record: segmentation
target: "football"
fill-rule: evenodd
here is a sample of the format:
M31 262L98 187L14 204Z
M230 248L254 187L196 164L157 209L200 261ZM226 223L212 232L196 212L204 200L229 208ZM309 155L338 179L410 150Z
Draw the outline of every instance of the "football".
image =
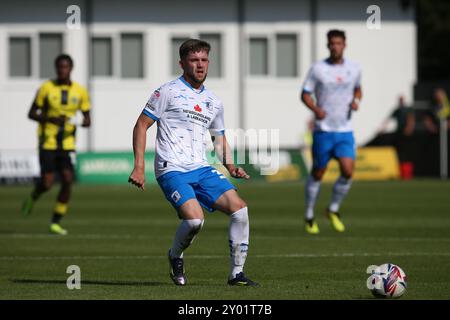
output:
M406 274L400 267L394 264L390 263L386 263L379 266L372 265L367 268L367 271L370 275L367 281L367 286L374 296L378 298L399 298L405 293L407 286Z

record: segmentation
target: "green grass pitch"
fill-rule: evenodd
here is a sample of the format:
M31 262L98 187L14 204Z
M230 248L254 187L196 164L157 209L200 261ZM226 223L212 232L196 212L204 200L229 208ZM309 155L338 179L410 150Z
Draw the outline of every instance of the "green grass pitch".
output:
M31 186L0 186L0 299L268 299L374 299L366 287L366 266L389 262L397 264L407 273L409 289L401 299L450 299L450 183L436 180L419 181L355 182L341 210L348 231L342 234L335 233L322 213L331 195L331 185L323 184L317 207L318 224L322 232L316 236L306 235L303 228L303 183L262 184L256 183L243 183L238 186L240 194L248 202L251 226L250 246L245 271L253 279L261 283L261 288L228 287L226 283L229 263L227 230L228 218L222 213L207 214L204 228L194 243L184 254L188 285L184 287L175 287L168 276L168 265L166 255L178 223L176 215L158 187L153 185L142 192L130 186L75 186L68 216L62 223L70 232L65 238L47 234L48 224L56 195L56 188L41 198L30 217L21 217L19 210L22 199L30 192ZM68 290L66 285L68 265L78 265L81 269L81 290Z

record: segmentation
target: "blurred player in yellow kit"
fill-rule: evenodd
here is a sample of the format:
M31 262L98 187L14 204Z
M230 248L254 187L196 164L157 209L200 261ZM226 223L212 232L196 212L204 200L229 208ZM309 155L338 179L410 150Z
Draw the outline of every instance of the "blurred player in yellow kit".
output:
M82 112L83 118L82 127L89 127L91 123L90 116L90 104L87 90L79 84L71 80L71 72L73 68L73 60L69 55L61 54L55 59L56 79L46 81L39 89L28 114L29 119L39 122L38 132L39 158L41 170L41 175L32 192L23 203L22 212L25 216L30 214L37 199L44 193L50 189L54 182L56 172L60 175L61 186L54 209L49 231L55 234L66 235L68 231L61 227L60 222L67 212L71 192L71 188L74 178L75 143L76 126L72 121L75 117L78 110Z

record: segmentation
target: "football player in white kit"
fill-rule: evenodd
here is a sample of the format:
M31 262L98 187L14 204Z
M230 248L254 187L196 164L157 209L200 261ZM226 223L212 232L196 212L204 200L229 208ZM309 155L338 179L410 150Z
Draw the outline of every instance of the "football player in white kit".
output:
M241 286L258 286L258 284L245 276L243 269L247 254L249 239L249 222L247 205L239 196L235 188L223 175L208 164L205 152L205 137L209 129L216 153L232 177L250 179L242 168L234 166L230 149L225 136L224 117L224 109L221 100L203 85L208 71L210 46L207 42L190 38L179 47L180 63L184 75L163 85L152 94L137 121L133 131L134 168L129 178L129 182L144 190L144 156L146 141L146 131L153 123L157 122L155 173L158 182L166 198L176 209L181 222L176 232L173 244L168 253L171 280L177 285L186 285L186 279L183 258L183 253L190 245L203 226L204 218L202 207L211 212L218 209L230 216L229 228L230 270L227 284Z
M319 233L319 228L314 218L314 207L319 193L321 181L330 158L338 159L340 170L340 176L334 184L332 198L330 203L326 210L326 214L335 230L342 233L345 229L339 213L340 205L350 189L355 157L355 145L351 120L352 112L358 110L362 95L361 86L361 70L358 64L344 58L343 54L346 44L346 39L344 31L336 30L330 30L327 34L329 55L327 59L314 63L310 69L301 91L301 101L315 114L315 122L312 151L313 157L313 165L311 173L307 180L305 188L305 228L307 233L314 234Z

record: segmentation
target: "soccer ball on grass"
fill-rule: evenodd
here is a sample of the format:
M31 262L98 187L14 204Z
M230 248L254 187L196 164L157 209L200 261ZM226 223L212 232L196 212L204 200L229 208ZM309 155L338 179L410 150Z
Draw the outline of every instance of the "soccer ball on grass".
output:
M386 263L379 266L372 265L367 268L367 273L370 274L369 278L367 280L367 286L374 296L378 298L399 298L405 293L407 286L406 274L404 272L400 267L394 264L390 263Z

